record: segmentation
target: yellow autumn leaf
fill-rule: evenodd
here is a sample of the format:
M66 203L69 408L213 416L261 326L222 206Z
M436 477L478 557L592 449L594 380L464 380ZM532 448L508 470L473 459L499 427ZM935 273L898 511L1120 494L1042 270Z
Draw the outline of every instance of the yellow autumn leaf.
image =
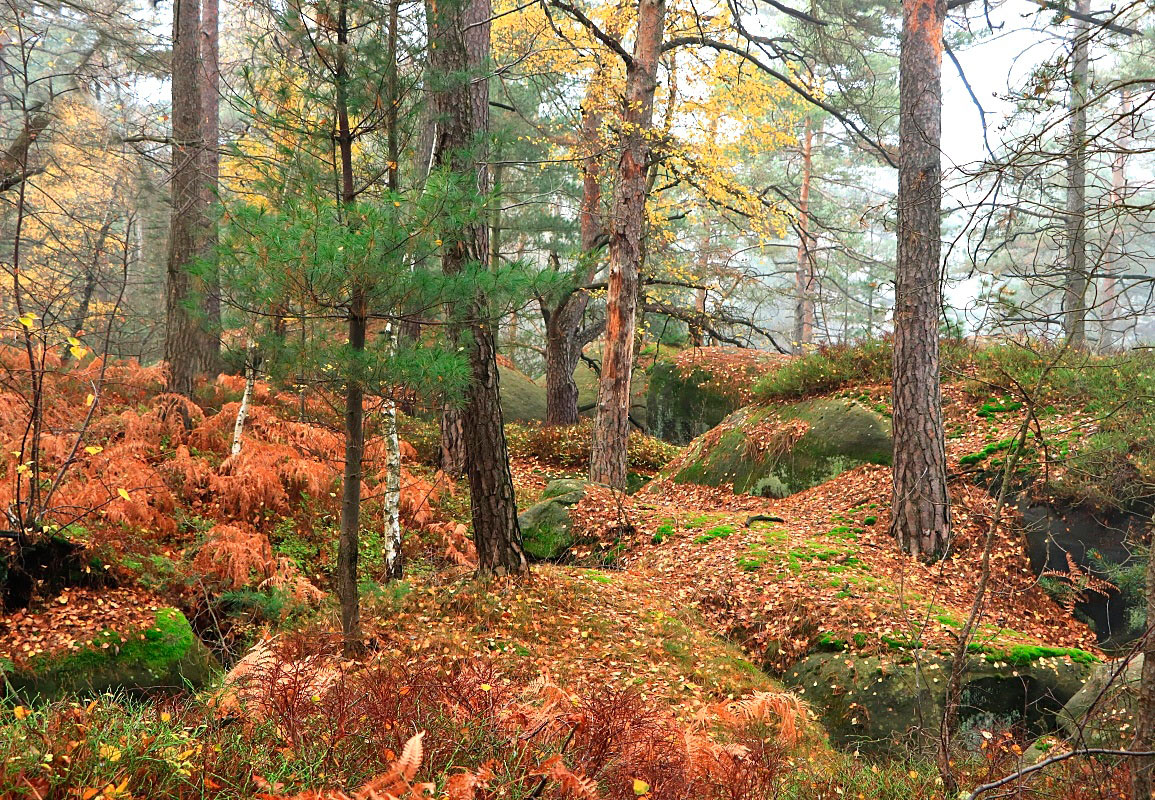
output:
M650 789L650 785L645 781L635 778L633 781L633 790L636 796L641 796L646 795Z
M84 358L89 352L86 348L79 346L70 346L70 352L73 357L79 360Z
M28 717L31 713L29 709L23 706L16 706L13 710L14 714L18 720L22 720Z
M121 750L113 745L107 744L101 744L98 750L98 755L112 762L117 762L121 757Z
M86 454L94 455L100 453L104 449L100 446L93 445L85 447Z
M74 347L78 347L82 344L78 338L72 336L68 336L66 340L68 343Z
M488 692L492 690L492 685L484 683L479 686L480 690L484 692Z
M32 328L37 317L36 315L29 312L26 313L17 318L20 324L29 329Z
M120 497L127 501L131 501L131 496L127 490L123 488L118 488L117 492Z
M95 402L95 396L91 393L89 393L86 398L85 403L85 407L90 406Z

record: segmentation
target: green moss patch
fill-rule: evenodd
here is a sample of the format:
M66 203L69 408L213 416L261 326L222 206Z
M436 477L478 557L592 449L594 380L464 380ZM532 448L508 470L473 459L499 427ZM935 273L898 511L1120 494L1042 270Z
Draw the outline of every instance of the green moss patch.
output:
M179 690L188 686L197 687L209 680L215 660L196 636L182 613L174 608L158 609L153 627L127 632L105 630L92 643L77 651L41 657L8 678L12 686L19 694L49 698L73 692Z
M890 464L892 454L889 420L855 401L843 399L815 399L781 407L752 405L735 412L721 426L698 439L686 454L671 466L672 478L677 482L717 486L732 485L734 491L773 497L783 497L825 482L848 470L867 463ZM796 420L805 424L805 432L795 441L764 441L775 437L773 431Z

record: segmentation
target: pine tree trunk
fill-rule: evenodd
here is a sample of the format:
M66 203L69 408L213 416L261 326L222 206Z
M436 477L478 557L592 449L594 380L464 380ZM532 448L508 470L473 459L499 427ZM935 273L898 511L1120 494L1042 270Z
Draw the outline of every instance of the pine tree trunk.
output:
M466 449L463 414L461 407L445 401L442 406L440 422L440 433L439 468L447 475L456 479L466 474Z
M468 304L467 321L472 339L469 356L472 379L467 391L464 412L469 424L464 426L466 469L470 485L473 534L479 560L480 577L528 571L518 522L501 409L493 322L485 299L480 293ZM460 0L440 0L426 5L430 29L430 66L438 75L439 89L434 95L440 141L435 148L437 160L458 175L475 176L477 190L484 194L488 189L487 171L478 139L488 128L488 71L491 6L488 0L472 0L463 8ZM484 264L489 249L485 221L461 227L456 241L447 241L443 256L443 270L451 275L460 272L469 264Z
M1086 262L1086 168L1087 85L1089 69L1088 44L1088 23L1075 19L1075 38L1072 49L1070 83L1070 138L1067 169L1066 212L1066 270L1063 303L1063 333L1069 345L1074 348L1084 348L1086 343L1086 296L1088 281ZM1076 10L1084 14L1089 12L1089 0L1077 0Z
M364 389L356 365L349 365L350 373L346 377L345 416L345 457L342 486L342 497L337 567L337 589L340 600L344 651L346 657L357 657L362 650L358 581L360 504L364 448ZM345 49L348 42L348 0L338 0L337 36L338 46L335 61L337 132L341 192L340 201L345 211L345 223L349 224L348 216L356 199L352 163L353 134L350 125L347 88L349 77L345 60ZM349 349L355 354L365 350L368 312L366 292L360 275L350 275L352 289L347 318Z
M894 481L891 532L904 550L925 560L942 555L950 541L950 517L940 383L938 326L941 306L941 243L940 238L941 168L940 161L942 32L946 7L946 0L904 0L903 36L900 59L900 152L898 202L898 239L894 323L893 389Z
M218 199L220 165L219 150L219 99L220 93L218 0L201 0L200 34L201 87L203 126L202 172L201 176L206 216ZM216 226L209 221L200 251L201 258L214 266L204 277L204 299L205 319L203 325L205 335L203 368L211 374L220 371L221 289L216 254L218 240Z
M798 217L797 226L799 237L795 283L796 300L794 326L794 338L795 348L800 351L812 343L815 314L813 294L814 273L813 244L809 229L809 200L812 170L812 152L813 132L810 118L806 117L802 146L802 165L801 184L798 203Z
M650 146L648 135L652 127L654 98L666 9L664 0L639 0L634 53L626 75L625 108L623 112L623 140L611 217L609 252L609 275L606 311L606 333L592 446L590 480L622 490L626 488L630 397L639 281L644 252L643 233L647 192L647 168Z
M201 174L203 166L203 104L199 74L200 7L198 0L176 0L174 7L174 27L171 72L172 132L171 216L166 271L166 318L165 359L169 368L168 390L191 397L196 376L203 370L206 349L201 323L192 307L201 288L187 269L200 252L206 235L206 211Z
M1130 748L1136 751L1155 751L1155 629L1155 556L1149 555L1145 575L1146 612L1147 628L1142 645L1142 655L1143 659L1136 715L1135 737ZM1131 763L1132 773L1132 800L1151 800L1155 795L1155 758L1133 758Z

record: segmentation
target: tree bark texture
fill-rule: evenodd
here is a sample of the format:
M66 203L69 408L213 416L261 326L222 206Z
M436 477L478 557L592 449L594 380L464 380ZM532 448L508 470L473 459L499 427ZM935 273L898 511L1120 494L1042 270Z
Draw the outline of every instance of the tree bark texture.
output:
M166 322L165 357L169 371L169 390L191 397L196 376L204 370L211 348L200 314L192 309L197 297L203 295L203 288L189 271L189 267L200 252L206 238L207 218L201 173L204 161L203 114L200 73L200 0L176 0L174 7L174 28L171 72L172 130L171 218L166 269Z
M1070 139L1067 160L1066 217L1066 256L1063 307L1063 334L1072 348L1084 348L1086 343L1086 297L1089 280L1086 261L1086 171L1087 83L1089 74L1088 23L1075 19L1074 24L1075 34L1070 65ZM1086 15L1089 11L1089 0L1077 0L1076 10Z
M522 545L501 411L495 341L495 323L490 317L486 298L479 293L468 303L466 324L471 335L469 354L471 377L463 411L468 424L464 425L466 469L470 487L473 536L479 560L478 571L482 577L528 571L528 564ZM426 5L430 29L430 67L437 75L438 88L434 93L438 139L435 148L437 163L460 175L472 176L481 195L488 191L488 174L478 136L488 130L488 71L491 6L489 0L440 0ZM462 227L444 247L442 262L444 271L451 274L486 263L488 240L486 224L482 221Z
M206 216L218 199L220 166L219 147L220 132L219 117L220 78L219 55L219 0L201 0L200 34L201 88L203 122L202 173L202 188ZM216 249L218 242L216 226L209 221L200 250L200 257L213 265L205 277L204 292L206 346L205 369L211 373L220 371L221 292L219 272L216 266Z
M606 306L606 331L592 446L590 480L622 490L626 487L630 394L640 271L643 260L645 210L648 191L647 169L650 152L654 100L666 9L664 0L639 0L634 50L626 71L625 102L622 118L623 139L609 227L609 275Z
M950 517L940 383L938 326L941 308L941 243L940 239L941 171L940 161L942 32L946 8L946 0L904 0L900 71L900 150L898 204L898 239L894 323L893 390L893 495L891 533L905 551L927 560L941 555L949 545Z

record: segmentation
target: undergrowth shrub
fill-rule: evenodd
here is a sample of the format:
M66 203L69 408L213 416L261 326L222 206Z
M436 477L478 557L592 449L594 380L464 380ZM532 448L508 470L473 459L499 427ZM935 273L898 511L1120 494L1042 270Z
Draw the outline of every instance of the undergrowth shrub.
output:
M545 463L566 468L588 465L593 425L592 420L584 420L575 426L550 426L510 423L505 426L510 455L519 458L536 458ZM659 470L680 452L679 447L632 429L629 435L627 456L629 469L647 472Z

